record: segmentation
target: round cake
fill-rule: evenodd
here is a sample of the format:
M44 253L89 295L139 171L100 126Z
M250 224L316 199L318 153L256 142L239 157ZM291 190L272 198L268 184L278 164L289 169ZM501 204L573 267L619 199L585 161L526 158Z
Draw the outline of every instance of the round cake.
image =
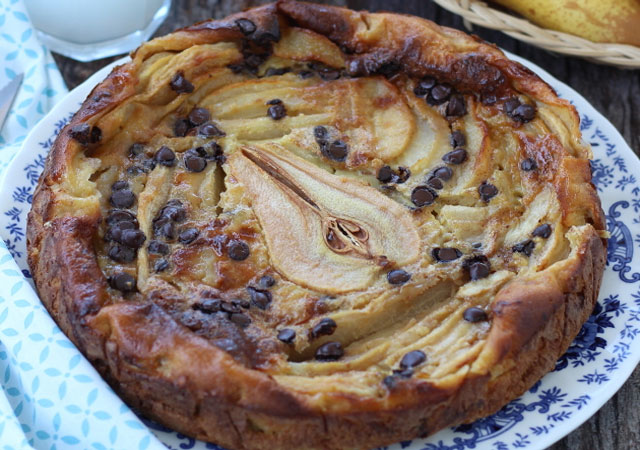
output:
M590 172L590 148L581 140L577 111L531 71L475 37L410 16L370 13L284 0L217 21L205 21L145 43L93 90L53 145L35 195L28 225L29 262L41 299L59 325L126 402L149 417L183 433L233 449L365 449L421 436L493 413L528 389L555 365L595 306L605 262L605 224Z

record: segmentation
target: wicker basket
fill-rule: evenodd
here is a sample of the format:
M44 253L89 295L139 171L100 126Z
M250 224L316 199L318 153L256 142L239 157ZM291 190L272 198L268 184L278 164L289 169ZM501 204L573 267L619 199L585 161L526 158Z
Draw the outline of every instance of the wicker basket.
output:
M446 9L463 17L465 26L470 29L472 24L501 31L512 37L557 53L585 58L600 63L612 65L622 68L631 69L640 68L640 48L632 45L601 43L597 43L569 34L542 28L526 20L498 10L491 7L482 1L472 0L432 0L437 4Z

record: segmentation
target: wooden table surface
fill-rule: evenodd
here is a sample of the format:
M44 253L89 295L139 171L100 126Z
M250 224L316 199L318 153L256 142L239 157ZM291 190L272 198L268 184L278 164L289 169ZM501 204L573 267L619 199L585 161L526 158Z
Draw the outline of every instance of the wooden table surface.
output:
M580 59L555 55L513 39L499 32L475 27L473 32L482 38L535 63L582 94L591 104L613 123L637 154L640 150L640 70L629 71L591 63ZM640 366L614 397L583 425L550 448L554 450L602 450L640 449ZM208 18L221 18L250 6L267 3L267 1L235 0L174 0L169 16L155 35L163 35L177 28ZM432 20L439 24L463 30L462 20L428 0L336 0L322 2L356 9L381 10L413 14ZM106 59L88 63L82 63L54 54L57 63L69 88L73 88L99 69L117 58Z

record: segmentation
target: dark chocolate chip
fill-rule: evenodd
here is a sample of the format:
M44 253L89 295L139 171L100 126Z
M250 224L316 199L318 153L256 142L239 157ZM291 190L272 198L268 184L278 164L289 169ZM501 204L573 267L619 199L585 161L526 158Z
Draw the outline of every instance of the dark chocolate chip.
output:
M267 112L268 116L272 118L274 120L279 120L285 117L286 117L287 113L285 106L281 103L277 103L279 104L274 104L268 108Z
M347 158L348 154L348 148L347 144L339 140L337 140L329 145L324 146L323 151L326 157L335 161L342 162Z
M481 101L483 104L488 106L493 105L498 101L496 94L484 93L482 94L481 95Z
M487 182L483 182L478 188L478 192L482 200L486 202L490 201L494 197L499 193L498 188L494 185Z
M138 229L124 229L120 234L120 238L115 240L118 242L128 247L133 249L137 249L142 246L146 239L145 233ZM120 222L120 224L126 223L128 222Z
M453 131L450 137L450 141L451 145L454 149L460 147L465 146L466 144L466 137L461 131L457 130Z
M133 143L129 148L129 156L134 158L143 155L145 151L145 147L143 144L139 143Z
M521 103L519 99L515 97L505 101L504 106L504 110L507 114L511 115L511 114L517 107L521 105Z
M221 306L222 302L220 299L214 298L208 298L200 301L200 302L193 304L192 308L203 312L209 314L215 313L221 310Z
M149 253L155 254L166 255L169 253L169 249L168 245L160 241L156 240L151 240L147 248Z
M267 309L272 300L272 296L270 292L265 290L259 290L251 287L247 288L250 295L251 300L251 304L263 310Z
M310 332L311 339L315 339L321 336L326 335L332 335L335 331L337 327L336 323L333 319L329 318L323 318L317 323L313 327Z
M471 307L466 309L463 313L463 318L467 321L473 323L484 321L488 321L488 316L486 312L482 308L476 307Z
M526 158L521 162L520 166L521 170L526 171L532 171L537 169L537 165L534 159L530 158Z
M229 256L232 260L239 261L245 260L249 256L250 252L250 248L249 248L248 244L243 241L239 240L231 240L227 246L227 251Z
M274 105L281 104L283 103L281 99L276 98L271 100L270 100L265 103L268 105Z
M326 127L322 126L315 126L313 132L314 132L314 136L317 142L321 143L322 142L326 142L329 138L329 132Z
M126 220L122 220L113 224L108 228L104 239L108 241L113 240L120 243L123 244L122 240L124 230L136 230L138 227L137 221L135 222Z
M548 224L542 224L533 230L532 235L534 237L538 237L543 238L545 239L550 237L552 230L551 226Z
M430 77L426 77L419 81L414 89L415 96L423 97L428 94L431 89L435 86L436 82L435 78Z
M289 344L293 343L294 340L296 336L296 334L295 330L286 328L279 331L277 337L279 340L285 343Z
M156 153L154 157L155 161L156 161L160 164L165 166L170 167L174 166L176 162L176 158L175 154L172 149L166 146L162 146Z
M466 105L464 98L460 95L455 95L450 98L446 111L446 115L450 117L460 117L466 114L467 110Z
M157 220L154 220L153 225L155 235L165 237L170 240L175 238L175 227L173 223L170 218L166 217L161 217Z
M169 263L166 259L162 258L157 260L156 260L154 264L154 270L156 273L164 271L169 267Z
M291 72L291 69L286 67L278 68L271 67L266 70L266 71L264 75L265 77L276 76L284 75L285 74Z
M398 377L393 375L389 375L384 378L382 382L389 390L394 389L396 386L398 381L399 381Z
M226 302L222 301L224 302L221 302L220 308L222 311L230 314L235 313L240 313L241 309L239 305L236 305L232 303Z
M201 125L210 120L210 115L209 111L205 108L197 107L192 109L188 116L189 121L193 126L197 126Z
M490 275L490 263L487 257L483 255L475 255L475 256L465 259L463 263L463 267L468 271L470 279L473 281L480 279L485 278Z
M135 196L131 190L127 189L121 189L113 192L110 198L110 202L114 207L119 208L129 208L134 204L135 200Z
M178 238L178 239L181 243L185 245L190 243L197 239L199 235L199 230L196 228L191 227L183 230L179 233Z
M378 180L383 183L388 183L392 181L394 177L394 172L391 168L390 166L384 166L378 171L377 178Z
M114 192L115 191L129 188L129 184L127 181L123 180L119 180L112 184L111 188Z
M261 277L258 283L260 287L265 288L269 288L275 285L276 281L272 276L266 275L262 277Z
M431 177L427 182L427 186L431 188L436 190L440 190L443 189L444 185L441 179L440 179L436 177Z
M409 352L405 354L400 362L400 367L404 369L410 369L419 365L426 361L426 356L423 351L418 350L414 350Z
M206 167L207 163L206 159L198 154L197 150L191 149L186 151L183 158L184 164L187 170L198 173L203 171Z
M120 272L111 276L109 280L112 287L122 292L130 292L135 291L136 287L136 278L129 274L124 272Z
M442 158L445 163L455 165L462 164L467 158L467 151L462 148L458 148L445 154Z
M535 247L535 243L534 241L529 239L529 240L524 241L513 246L512 249L515 252L522 253L527 256L531 256Z
M107 217L106 221L108 225L113 225L119 222L132 222L135 226L133 227L138 227L138 222L135 215L129 211L123 210L112 210Z
M136 250L119 244L112 244L109 248L108 252L108 256L114 261L124 263L128 263L134 261L136 257Z
M242 299L237 299L239 300L233 300L232 303L234 306L243 308L245 309L249 309L250 307L250 301Z
M395 181L395 183L399 184L403 183L407 181L411 174L410 169L406 168L408 167L399 166L397 169L397 179L393 181Z
M397 269L391 271L387 273L387 279L390 284L394 285L398 285L403 284L410 280L411 276L409 273L401 269Z
M180 201L176 199L174 199L167 202L166 206L162 208L160 212L159 217L166 217L176 222L180 222L186 218L186 211Z
M298 75L301 79L306 79L310 78L314 76L314 72L307 70L303 70L299 72Z
M72 126L69 131L70 136L75 140L82 145L86 145L98 143L102 137L101 129L96 126L92 126L86 123L80 123Z
M204 137L222 137L226 136L226 133L218 128L215 124L211 123L205 123L198 128L198 135Z
M235 23L239 30L246 36L250 35L251 34L256 31L256 26L251 20L243 18L242 18L235 20Z
M188 119L180 118L175 121L173 129L175 137L182 137L186 136L187 133L191 127L191 125Z
M251 323L251 319L246 315L242 313L232 313L230 317L231 322L235 323L237 325L242 328L247 328Z
M172 90L173 90L179 94L186 93L190 93L194 91L194 85L190 82L184 77L184 72L180 71L181 72L176 73L170 82L170 86Z
M339 70L326 68L324 69L319 71L319 74L321 78L325 81L330 81L337 80L341 76Z
M534 106L527 104L521 104L512 111L511 115L513 119L523 123L527 123L535 118L536 110Z
M440 167L433 170L433 176L443 181L447 181L451 179L453 175L453 172L451 168L447 167Z
M426 100L431 104L438 105L442 104L448 100L452 92L451 86L444 84L438 84L432 88Z
M316 351L315 358L320 361L335 361L341 358L344 354L344 350L342 349L342 345L338 342L327 342L319 347Z
M432 256L436 261L441 262L448 262L456 260L462 256L462 252L455 248L450 248L447 247L443 248L434 248L432 251Z
M418 186L414 188L411 194L411 202L418 207L428 206L432 204L435 200L437 198L437 194L427 186Z

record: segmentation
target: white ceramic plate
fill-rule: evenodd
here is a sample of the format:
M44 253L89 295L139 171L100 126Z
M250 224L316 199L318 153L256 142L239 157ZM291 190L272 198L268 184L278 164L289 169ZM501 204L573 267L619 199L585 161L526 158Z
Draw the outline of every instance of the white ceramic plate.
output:
M601 197L611 237L608 250L608 262L597 308L568 351L559 361L556 368L519 399L515 400L494 415L471 424L444 430L429 438L398 443L385 449L436 450L462 450L466 448L500 450L514 448L543 449L565 436L589 418L616 392L629 376L640 359L640 346L634 342L640 331L640 186L637 177L640 172L640 162L614 127L576 92L533 64L513 55L508 55L532 69L556 89L560 96L570 100L580 112L583 137L594 147L593 178ZM103 69L71 92L34 128L8 170L0 189L0 234L23 272L28 276L24 233L26 220L33 192L44 163L44 159L58 132L94 86L108 74L113 65ZM169 448L191 449L218 448L189 438L152 423L145 422Z

